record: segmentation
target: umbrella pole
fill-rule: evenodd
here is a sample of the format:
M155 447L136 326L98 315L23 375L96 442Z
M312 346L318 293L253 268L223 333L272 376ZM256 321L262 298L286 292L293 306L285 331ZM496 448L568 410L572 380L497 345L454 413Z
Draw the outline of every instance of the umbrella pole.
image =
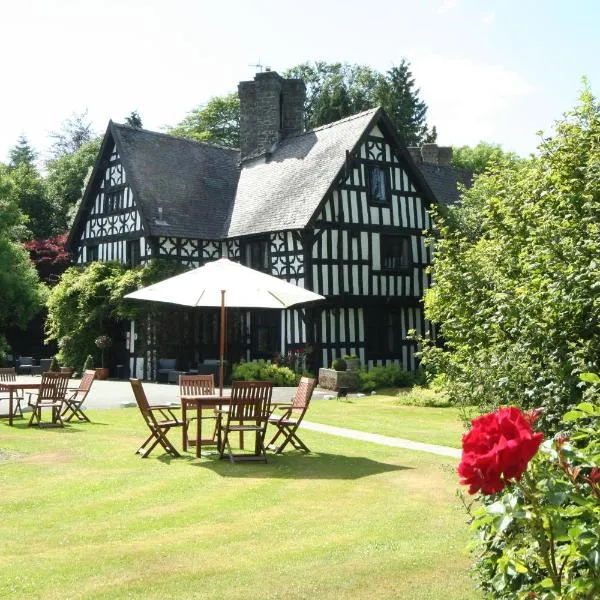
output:
M225 337L225 290L221 290L221 298L220 321L220 361L219 372L220 392L220 396L223 397L224 366L224 359Z

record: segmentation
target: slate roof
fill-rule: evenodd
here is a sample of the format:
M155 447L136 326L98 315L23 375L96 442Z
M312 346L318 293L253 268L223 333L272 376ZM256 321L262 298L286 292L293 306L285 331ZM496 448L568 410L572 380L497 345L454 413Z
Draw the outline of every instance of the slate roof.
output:
M301 229L307 225L346 160L346 150L352 150L362 136L378 109L372 109L325 126L284 139L270 156L245 163L240 175L234 207L228 232L229 237L290 229Z
M148 228L148 235L215 239L224 237L231 213L239 171L239 150L193 141L165 134L146 131L112 123L111 128L128 178ZM163 209L162 220L158 220L159 206Z
M347 150L351 152L376 120L393 128L384 113L375 108L309 131L285 138L266 156L247 161L240 168L240 151L215 145L111 123L108 130L116 142L125 170L149 236L170 236L213 240L306 227L345 164ZM457 181L470 185L470 172L415 161L415 174L428 198L434 197L442 204L454 203L458 200ZM413 160L408 151L400 147L400 152L410 164ZM80 213L71 232L71 238L82 217ZM162 220L158 215L162 207Z
M469 188L472 184L472 173L467 170L445 165L437 165L420 161L415 161L416 165L422 173L430 187L438 202L445 205L458 203L460 195L459 184Z

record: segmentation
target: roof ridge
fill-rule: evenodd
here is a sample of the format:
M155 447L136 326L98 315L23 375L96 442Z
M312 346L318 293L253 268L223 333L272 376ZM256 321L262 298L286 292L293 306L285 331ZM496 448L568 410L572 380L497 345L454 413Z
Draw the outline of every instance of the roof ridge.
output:
M232 151L239 153L241 149L228 147L223 145L209 142L200 141L185 137L162 132L158 132L143 128L138 128L122 123L117 123L113 121L113 125L120 128L135 131L156 135L187 142L193 144L205 146L223 150Z
M297 133L289 136L286 136L286 140L315 132L334 127L341 124L366 116L368 114L374 114L382 107L378 106L376 107L359 112L339 120L338 121L334 121L306 131Z

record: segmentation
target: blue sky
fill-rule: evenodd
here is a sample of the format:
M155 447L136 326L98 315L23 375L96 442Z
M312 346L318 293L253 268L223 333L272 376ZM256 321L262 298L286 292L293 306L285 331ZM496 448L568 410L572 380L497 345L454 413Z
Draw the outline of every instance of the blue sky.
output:
M214 96L235 90L239 81L253 78L257 60L279 72L300 62L320 60L360 63L385 71L406 56L428 108L429 123L437 126L440 145L473 145L483 139L524 155L536 150L539 129L549 133L555 120L574 106L586 75L594 93L600 96L600 4L591 0L558 1L426 0L335 1L233 0L22 0L3 6L0 27L0 51L3 58L0 122L0 160L4 160L19 136L24 133L43 158L50 142L48 135L72 114L86 109L97 133L103 132L109 119L121 122L134 109L140 112L145 128L157 130L181 120L189 110Z

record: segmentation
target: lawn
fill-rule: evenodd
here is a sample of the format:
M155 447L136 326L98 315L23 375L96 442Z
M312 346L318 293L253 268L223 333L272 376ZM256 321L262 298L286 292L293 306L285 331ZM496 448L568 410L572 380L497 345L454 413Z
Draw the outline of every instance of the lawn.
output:
M305 418L309 421L343 427L421 442L460 448L462 436L466 431L460 416L459 409L452 407L439 408L435 407L405 406L396 394L358 397L350 397L346 399L313 399Z
M191 454L175 460L156 451L145 461L133 453L146 434L136 408L87 412L94 422L56 430L27 428L21 420L12 428L0 421L0 487L2 494L0 533L0 598L166 598L245 599L254 597L296 599L383 598L464 600L476 597L467 574L470 561L463 550L468 538L465 515L456 498L455 460L303 431L303 438L315 453L308 455L292 452L270 458L269 464L231 464L213 457L198 459ZM321 414L320 403L314 403L311 421ZM343 402L321 401L326 410Z

